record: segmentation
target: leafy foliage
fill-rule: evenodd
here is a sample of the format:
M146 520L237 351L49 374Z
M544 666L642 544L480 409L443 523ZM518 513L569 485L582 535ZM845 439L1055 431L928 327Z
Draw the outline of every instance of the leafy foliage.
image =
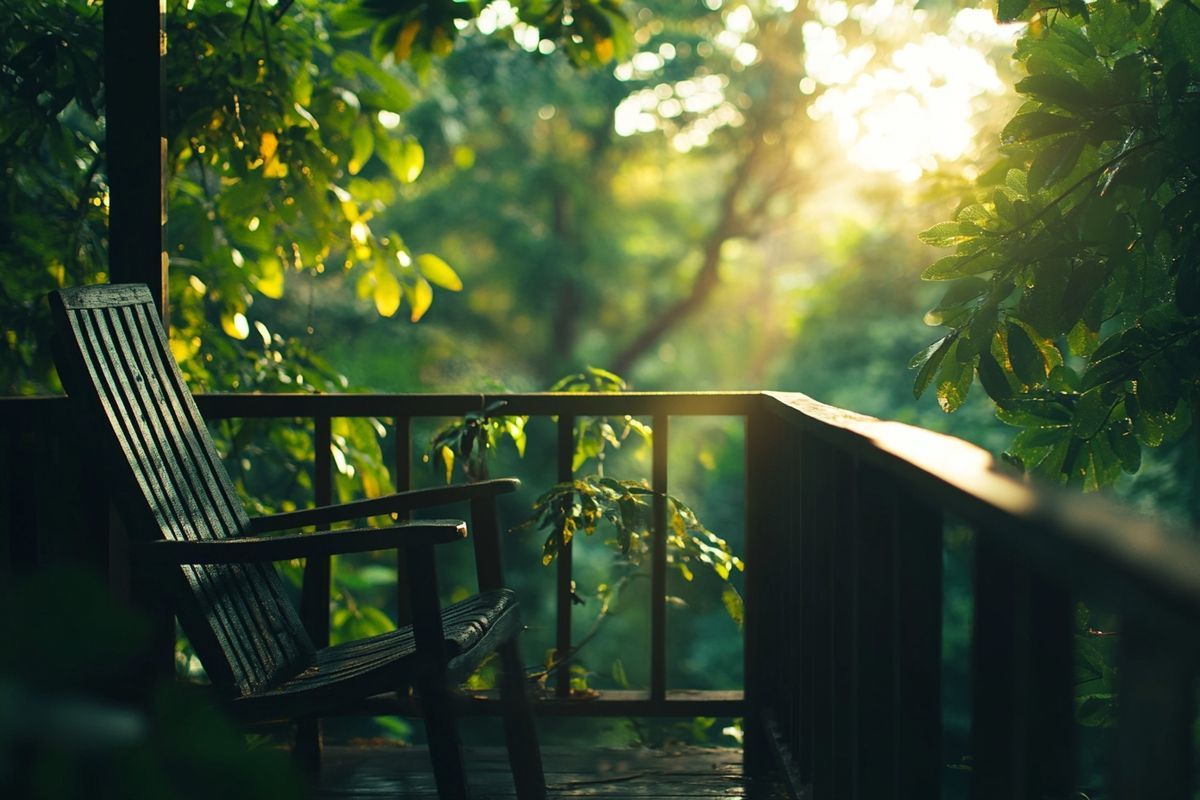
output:
M1200 399L1200 180L1193 139L1200 117L1200 12L1192 3L1174 0L1159 6L1143 0L1102 0L1086 4L1000 3L1000 18L1030 21L1015 54L1027 75L1016 87L1026 101L1000 134L1005 156L976 182L975 195L953 219L921 233L924 243L954 250L924 271L925 280L950 282L941 302L925 316L928 324L949 327L948 333L913 359L917 396L933 385L942 409L950 413L964 404L976 375L1004 421L1021 429L1006 456L1016 464L1053 481L1095 489L1139 469L1142 447L1156 447L1189 431Z
M453 478L453 469L457 458L466 477L473 482L487 478L487 459L489 452L495 449L503 437L507 436L513 443L519 455L524 455L527 438L525 432L528 416L497 416L496 412L503 408L505 402L499 401L488 405L483 411L467 413L460 420L452 421L438 430L433 437L429 451L424 458L438 469L444 468L446 482L450 483Z
M581 531L589 536L595 533L603 521L609 523L617 536L613 542L621 556L634 566L641 564L649 553L653 527L653 491L645 482L594 476L558 484L539 497L533 508L533 516L527 525L550 530L543 546L542 564L551 565L559 552ZM667 562L688 582L694 579L693 567L704 563L722 580L727 581L734 570L740 571L745 567L741 559L731 553L727 542L705 528L690 509L674 496L666 495L668 542ZM727 609L736 621L740 615L740 605Z

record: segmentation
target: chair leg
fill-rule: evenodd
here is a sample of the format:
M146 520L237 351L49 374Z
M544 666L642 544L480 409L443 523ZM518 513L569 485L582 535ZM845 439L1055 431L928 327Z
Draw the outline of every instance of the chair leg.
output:
M445 681L445 675L438 675L421 682L419 686L420 699L439 800L468 800L469 795L462 749L452 695Z
M293 760L298 770L315 785L319 781L321 768L322 735L319 717L304 717L296 720L292 753Z
M501 680L501 696L506 742L518 800L544 800L546 791L543 768L532 711L526 694L524 670L516 640L510 640L499 648L502 669Z

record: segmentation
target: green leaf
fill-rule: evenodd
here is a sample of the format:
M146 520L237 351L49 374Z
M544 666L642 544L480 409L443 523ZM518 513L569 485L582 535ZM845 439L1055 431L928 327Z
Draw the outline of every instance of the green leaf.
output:
M722 595L722 601L726 611L730 617L740 628L744 623L744 605L742 597L732 585L727 585L723 588Z
M351 175L357 175L373 154L375 145L375 137L369 123L363 117L355 127L352 134L352 155L347 167Z
M981 352L978 368L978 372L981 384L988 395L999 404L1011 399L1013 392L1003 370L990 352Z
M1113 451L1120 460L1122 469L1131 474L1135 473L1140 469L1141 461L1140 445L1134 435L1131 427L1127 424L1123 426L1112 426L1108 432L1109 443Z
M997 15L998 21L1003 22L1011 22L1019 19L1021 15L1029 7L1029 0L998 0Z
M1039 101L1052 103L1068 110L1088 110L1096 106L1098 102L1094 94L1078 81L1065 75L1040 74L1042 75L1031 75L1018 82L1015 87L1017 91Z
M974 356L964 363L955 357L943 360L942 367L938 375L937 384L937 395L940 406L945 413L952 413L962 406L966 399L974 378L975 366L978 356Z
M431 306L433 298L432 286L424 278L418 277L411 289L409 296L411 307L410 320L415 323L421 319Z
M1071 116L1042 111L1033 111L1016 115L1005 127L1001 133L1002 144L1012 144L1031 141L1047 136L1077 130L1080 126L1080 120Z
M956 333L951 333L934 343L918 354L910 361L909 368L919 370L914 382L913 391L914 397L919 398L924 392L957 338Z
M918 234L918 238L924 243L936 247L950 247L975 237L973 233L964 233L962 225L958 222L942 222Z
M390 270L383 268L376 268L372 273L375 277L375 284L372 295L377 311L382 317L391 317L396 313L400 305L402 293L401 286Z
M424 277L431 283L441 288L451 291L460 291L463 287L462 281L456 272L442 259L435 254L426 253L416 257L415 262Z
M1066 136L1052 142L1035 156L1029 170L1028 181L1030 191L1035 192L1045 186L1051 185L1065 177L1073 170L1082 152L1085 141L1084 136Z
M1098 387L1081 394L1075 408L1072 429L1075 435L1082 439L1088 439L1096 435L1101 428L1105 425L1112 410L1112 403L1106 399L1103 387Z
M1095 294L1111 275L1108 263L1095 259L1084 260L1072 273L1062 296L1062 319L1067 323L1066 327L1073 325L1082 317L1085 308Z
M1031 339L1024 328L1010 322L1006 327L1007 354L1015 376L1027 387L1037 386L1044 382L1047 374L1046 363L1041 352Z

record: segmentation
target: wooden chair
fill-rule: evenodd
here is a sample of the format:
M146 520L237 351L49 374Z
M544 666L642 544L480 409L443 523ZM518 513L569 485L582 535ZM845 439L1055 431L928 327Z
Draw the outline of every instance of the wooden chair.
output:
M417 688L440 797L467 798L468 791L451 687L497 650L502 664L501 694L507 742L518 798L540 800L546 789L516 638L522 628L514 593L502 587L494 497L517 486L513 479L398 493L391 496L250 519L238 499L209 433L175 363L146 286L112 285L64 289L50 295L56 328L56 364L85 436L101 439L113 496L129 530L134 569L169 589L179 621L229 710L245 721L293 719L345 711L347 705L385 692ZM380 636L319 649L314 647L271 561L404 547L407 557L413 624ZM466 537L466 524L459 521L412 522L385 527L262 536L265 532L328 524L462 500L471 501L480 594L442 609L438 601L433 547Z

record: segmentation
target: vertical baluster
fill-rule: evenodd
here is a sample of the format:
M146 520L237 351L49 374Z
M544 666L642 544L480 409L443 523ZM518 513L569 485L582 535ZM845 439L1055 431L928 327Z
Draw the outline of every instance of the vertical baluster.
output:
M807 745L803 732L803 713L801 676L806 644L802 632L803 593L802 572L802 543L800 523L800 481L799 434L789 426L781 423L775 437L784 449L780 455L776 488L785 516L773 535L782 539L780 546L785 549L785 558L776 559L774 585L786 586L786 603L776 605L773 629L775 636L782 636L786 643L786 658L777 668L776 692L786 692L786 709L788 717L786 744L796 770L796 780L801 783L799 766L804 760L804 751Z
M976 542L975 617L972 677L974 758L973 793L980 800L1019 798L1039 799L1068 797L1073 785L1073 679L1070 595L1000 550L991 533L983 531Z
M810 435L804 435L800 457L803 480L801 487L801 507L803 535L806 542L804 580L810 588L808 594L811 615L808 623L809 633L804 642L808 652L804 659L808 677L804 700L808 708L805 736L811 744L810 763L813 797L824 800L833 796L834 774L834 651L833 546L835 538L835 489L832 447Z
M330 557L321 557L311 557L306 560L301 598L301 616L307 631L315 646L320 647L329 646L329 606L331 571ZM317 506L329 505L332 500L332 448L331 419L325 415L314 418L314 466L313 479L315 502Z
M331 573L331 558L327 556L306 558L300 601L300 617L313 644L319 648L328 646ZM315 506L329 505L332 501L333 478L331 417L321 415L314 418L314 450L313 481ZM319 773L322 738L320 719L316 717L305 717L297 720L293 755L300 766L311 774Z
M394 447L395 473L394 483L397 491L406 491L412 488L412 417L398 415L394 419ZM408 585L407 548L397 548L396 553L397 578L396 623L401 626L412 622L411 593L405 589ZM411 512L403 512L397 515L400 521L411 519Z
M769 722L777 726L783 724L785 680L773 645L779 634L780 603L776 595L780 556L778 549L783 531L779 530L778 512L781 504L780 467L780 421L768 412L760 411L746 417L745 474L746 520L744 605L744 694L746 706L744 756L744 769L748 775L761 775L774 767L771 749L777 745L776 730L767 731L764 726Z
M656 414L653 419L652 477L654 535L652 546L651 596L651 631L650 698L653 703L664 702L666 693L666 581L667 521L668 515L667 502L669 418L664 414Z
M906 612L898 595L897 564L896 488L894 482L879 469L864 464L859 466L856 476L859 513L857 526L858 548L857 693L857 747L855 768L859 796L876 800L898 798L898 768L900 705L898 677L899 616Z
M555 689L557 697L568 697L570 689L569 665L564 662L571 652L572 543L568 542L560 545L557 557L556 588L556 644L555 661L560 663L555 672ZM557 478L560 483L573 480L574 434L574 417L563 414L558 418L557 435Z
M38 535L40 531L40 523L36 499L36 474L32 466L36 462L38 449L35 431L31 429L9 431L7 438L7 463L3 474L10 476L6 481L9 538L5 561L5 566L13 573L29 572L38 564Z
M896 704L893 720L897 771L897 797L936 800L940 797L943 765L941 699L942 598L943 594L943 520L941 512L898 485L895 489L895 512L892 519L897 531L895 538L895 621L893 650L897 655L894 692Z
M1191 797L1196 666L1194 632L1157 629L1143 620L1127 617L1122 621L1119 631L1119 663L1117 753L1114 797L1118 800L1183 800Z
M972 778L972 795L975 800L1018 800L1024 796L1018 790L1017 774L1019 770L1015 743L1021 687L1018 680L1019 657L1015 651L1017 568L1007 554L998 550L990 536L980 531L975 542L974 600L974 619L972 649L972 744L974 763Z
M856 600L856 582L858 513L856 491L856 465L854 459L843 451L834 450L831 468L834 474L831 581L832 585L832 683L833 687L832 726L833 751L832 798L848 798L853 796L855 787L853 767L857 746L855 718L857 713L856 678L857 661L855 649L857 615Z

